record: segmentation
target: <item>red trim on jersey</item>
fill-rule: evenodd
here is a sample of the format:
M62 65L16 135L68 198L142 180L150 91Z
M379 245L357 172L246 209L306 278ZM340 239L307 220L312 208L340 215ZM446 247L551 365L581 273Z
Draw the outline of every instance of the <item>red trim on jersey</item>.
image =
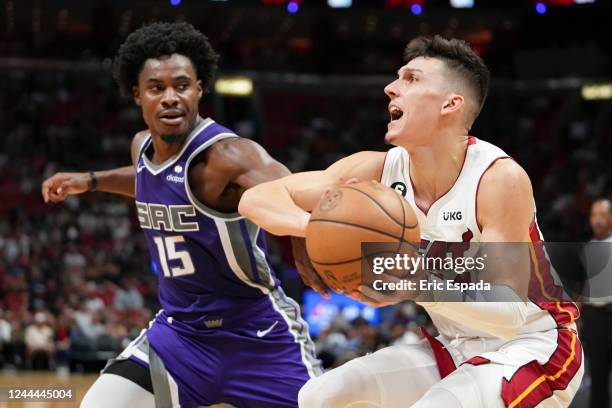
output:
M559 327L572 322L578 318L580 314L578 307L572 302L560 301L566 297L562 288L556 284L553 275L550 262L546 256L544 243L537 227L535 216L530 226L529 237L531 242L530 247L530 257L531 263L530 267L529 298L533 300L536 305L542 309L548 311Z
M425 328L421 328L422 331L425 337L428 341L433 352L441 379L445 378L447 376L453 372L456 368L454 361L452 357L449 352L441 342L430 335Z
M495 163L500 159L511 158L510 156L501 156L494 159L483 172L480 176L478 182L475 197L474 196L475 202L475 216L476 224L479 230L479 232L482 232L482 229L478 221L478 193L480 185L481 182L484 175L493 165Z
M480 356L475 356L463 362L462 365L465 364L470 364L476 366L477 366L489 363L492 362L488 359Z
M421 207L419 205L416 200L416 189L411 177L410 172L410 165L408 165L408 177L412 186L414 201L417 208L427 216L429 209L438 201L451 191L455 185L457 181L463 172L465 165L466 160L469 146L476 144L476 138L472 136L468 136L468 141L467 146L465 150L464 157L460 172L451 186L446 192L436 199L431 204L427 210L425 210Z
M558 329L557 346L546 364L541 365L534 360L519 368L514 374L510 380L503 378L501 396L507 408L529 408L534 407L544 400L552 395L554 391L566 389L582 365L582 348L575 331L570 329Z

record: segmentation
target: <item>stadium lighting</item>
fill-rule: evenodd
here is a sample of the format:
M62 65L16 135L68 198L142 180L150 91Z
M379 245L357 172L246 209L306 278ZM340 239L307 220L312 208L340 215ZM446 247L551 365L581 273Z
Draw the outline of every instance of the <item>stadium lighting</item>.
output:
M170 5L173 6L178 6L180 5L182 0L170 0Z
M348 8L352 6L352 0L328 0L328 3L329 7L334 8Z
M546 4L542 2L538 2L535 7L537 13L541 15L545 14L547 10L547 8Z
M422 6L419 4L413 4L410 9L413 14L419 16L417 15L421 15L423 10Z
M450 0L450 3L453 8L473 8L474 6L474 0Z
M298 3L292 1L287 4L287 11L292 14L298 13L299 7Z
M227 96L248 96L252 94L253 90L253 83L251 79L247 77L223 77L216 80L215 85L215 90L217 94Z
M593 100L612 99L612 83L601 83L599 84L594 84L584 85L581 90L582 98L585 100Z

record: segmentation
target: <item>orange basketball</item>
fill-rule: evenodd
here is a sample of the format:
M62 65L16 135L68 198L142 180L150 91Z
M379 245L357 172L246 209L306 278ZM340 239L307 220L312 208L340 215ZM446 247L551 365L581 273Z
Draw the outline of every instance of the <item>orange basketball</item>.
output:
M355 290L362 282L361 266L367 255L362 254L361 242L393 243L398 245L396 251L400 251L403 245L408 243L417 248L420 241L420 233L416 216L412 208L398 192L375 181L368 181L354 184L344 185L331 191L323 197L313 210L306 232L306 245L311 262L325 283L333 289L345 291Z

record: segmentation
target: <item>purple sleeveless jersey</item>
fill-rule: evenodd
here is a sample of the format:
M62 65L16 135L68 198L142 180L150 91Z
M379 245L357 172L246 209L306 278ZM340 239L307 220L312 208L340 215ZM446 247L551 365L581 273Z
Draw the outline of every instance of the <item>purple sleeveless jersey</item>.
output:
M128 358L148 368L152 379L156 406L192 408L224 402L239 408L296 408L298 391L308 379L321 373L320 363L316 358L306 322L300 317L299 306L284 294L272 272L266 253L264 233L254 224L237 214L224 214L207 207L196 199L190 189L187 178L190 163L209 146L224 138L237 137L234 133L206 118L189 135L182 150L162 164L154 165L146 155L152 149L150 136L143 143L138 156L136 182L136 201L138 220L144 232L152 260L153 268L159 279L159 298L163 309L143 332L114 361Z
M137 164L136 187L136 203L139 222L145 234L147 243L152 259L153 270L159 276L159 301L168 315L222 317L230 309L236 310L251 303L279 285L266 256L265 234L260 228L237 213L231 214L221 213L205 206L193 195L187 181L188 168L193 159L206 148L224 138L237 137L234 133L209 119L204 119L188 137L183 148L177 155L158 165L152 163L146 154L151 144L150 136L143 144Z

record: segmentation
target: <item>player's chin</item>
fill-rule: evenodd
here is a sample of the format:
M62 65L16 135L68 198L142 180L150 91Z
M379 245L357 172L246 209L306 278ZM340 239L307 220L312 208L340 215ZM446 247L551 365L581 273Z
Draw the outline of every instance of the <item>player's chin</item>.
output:
M386 144L395 145L396 145L397 140L398 136L397 132L396 132L389 130L388 130L385 135L385 136L384 140Z

